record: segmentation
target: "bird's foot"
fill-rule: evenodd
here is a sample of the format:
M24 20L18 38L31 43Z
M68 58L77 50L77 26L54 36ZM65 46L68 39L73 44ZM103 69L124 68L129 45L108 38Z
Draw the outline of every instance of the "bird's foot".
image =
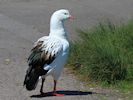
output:
M61 94L54 92L51 94L54 96L66 96L63 94Z
M47 95L47 93L45 93L42 91L40 91L40 95Z

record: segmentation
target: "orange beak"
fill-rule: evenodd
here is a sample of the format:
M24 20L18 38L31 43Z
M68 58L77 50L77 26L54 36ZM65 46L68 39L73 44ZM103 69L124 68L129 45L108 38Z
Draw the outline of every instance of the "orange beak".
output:
M74 20L74 18L71 14L69 18L70 20Z

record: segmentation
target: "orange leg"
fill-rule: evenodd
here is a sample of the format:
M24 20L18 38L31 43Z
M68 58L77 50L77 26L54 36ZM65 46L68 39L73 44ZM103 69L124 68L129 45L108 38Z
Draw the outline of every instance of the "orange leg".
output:
M56 88L57 82L58 81L54 80L54 83L53 94L51 95L56 96L64 96L64 94L60 94L56 92Z
M54 79L54 86L53 91L55 94L56 90L56 83L57 83Z

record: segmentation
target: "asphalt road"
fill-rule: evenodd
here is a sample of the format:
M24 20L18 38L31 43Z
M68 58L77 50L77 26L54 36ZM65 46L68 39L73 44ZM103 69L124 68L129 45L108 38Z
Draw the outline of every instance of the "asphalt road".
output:
M76 29L82 28L88 28L105 19L109 19L115 23L122 23L127 21L127 20L132 18L133 12L133 0L0 0L0 100L101 100L105 99L110 100L116 100L121 97L115 93L110 90L97 88L98 87L87 87L83 85L83 83L78 81L72 74L65 70L62 75L59 81L58 85L58 89L65 93L67 95L63 97L40 97L37 95L39 92L40 83L35 91L29 92L24 89L22 85L25 73L27 66L26 59L32 46L34 41L35 41L40 37L49 33L49 22L51 14L56 10L61 8L65 8L69 9L72 14L76 19L73 21L67 22L65 26L66 26L69 33L69 39L72 40L77 36ZM52 87L52 80L49 76L46 82L45 81L45 86L44 90L47 92L51 91ZM33 95L33 98L29 97Z

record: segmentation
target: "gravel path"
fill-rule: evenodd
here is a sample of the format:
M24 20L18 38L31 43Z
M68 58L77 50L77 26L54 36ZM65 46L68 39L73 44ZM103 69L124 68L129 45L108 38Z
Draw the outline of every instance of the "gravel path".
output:
M118 100L119 96L114 93L110 90L101 89L94 87L87 87L83 85L83 83L78 81L70 72L65 69L59 81L58 86L59 92L63 92L67 95L63 97L42 97L38 95L40 86L40 81L37 88L35 91L29 92L24 89L22 85L26 69L27 69L26 57L27 57L32 46L34 41L35 41L40 37L48 34L49 30L49 19L52 13L55 9L68 8L76 18L75 17L75 21L66 23L66 27L67 27L69 32L74 34L69 34L70 40L75 38L76 34L75 29L81 28L85 28L93 25L100 21L104 18L108 18L116 22L124 22L131 18L133 11L133 1L131 0L81 0L26 0L0 0L0 100ZM49 93L52 89L52 81L51 77L48 77L45 83L45 87L44 90Z

